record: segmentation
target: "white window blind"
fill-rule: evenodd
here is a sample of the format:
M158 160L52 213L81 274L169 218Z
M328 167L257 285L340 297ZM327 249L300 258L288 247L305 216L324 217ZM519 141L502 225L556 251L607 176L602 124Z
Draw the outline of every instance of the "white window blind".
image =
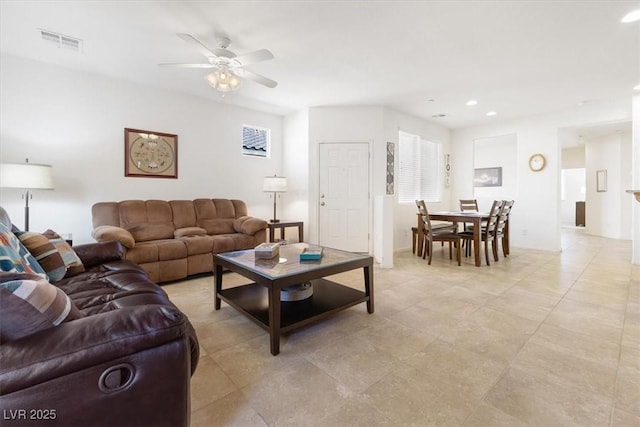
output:
M441 202L441 172L440 161L442 149L440 144L425 140L416 135L401 131L399 131L399 177L398 202L403 203L412 203L416 200L423 200L427 202Z

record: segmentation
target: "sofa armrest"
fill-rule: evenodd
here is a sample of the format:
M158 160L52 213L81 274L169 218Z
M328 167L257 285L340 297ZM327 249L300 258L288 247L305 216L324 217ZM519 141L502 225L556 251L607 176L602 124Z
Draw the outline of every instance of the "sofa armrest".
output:
M160 305L148 305L144 306L127 307L82 318L59 325L10 342L3 342L0 348L0 395L4 395L106 362L172 342L187 336L188 322L185 316L174 307Z
M245 234L250 235L255 235L258 231L266 229L268 225L267 222L261 219L248 216L242 216L234 220L233 227L236 232Z
M133 248L135 245L135 240L130 232L120 227L113 226L107 225L102 225L104 226L99 226L93 229L91 235L96 241L100 242L113 241L113 240L118 241L126 248Z
M120 260L124 258L124 249L119 241L105 241L107 242L91 243L72 247L81 260L85 268L88 269L108 262Z

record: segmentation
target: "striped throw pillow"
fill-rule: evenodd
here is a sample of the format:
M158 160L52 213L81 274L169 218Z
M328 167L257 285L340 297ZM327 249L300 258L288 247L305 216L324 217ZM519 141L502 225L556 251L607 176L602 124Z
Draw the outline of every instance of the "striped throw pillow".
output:
M38 331L59 325L63 322L80 318L82 314L63 291L37 275L24 273L18 273L0 272L0 289L1 293L0 304L3 316L0 334L0 339L10 341L33 333Z
M51 282L56 282L64 278L67 268L63 259L60 253L47 237L39 233L31 232L24 232L16 233L19 239L34 257L47 274Z
M67 273L64 277L68 277L86 271L81 260L70 245L57 233L54 231L49 229L43 233L59 252L67 268Z

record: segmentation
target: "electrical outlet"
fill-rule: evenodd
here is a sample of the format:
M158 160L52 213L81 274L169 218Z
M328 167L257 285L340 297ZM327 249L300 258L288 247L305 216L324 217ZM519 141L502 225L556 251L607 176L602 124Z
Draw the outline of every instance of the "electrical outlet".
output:
M522 236L527 236L527 234L528 230L526 229L522 229L521 232Z

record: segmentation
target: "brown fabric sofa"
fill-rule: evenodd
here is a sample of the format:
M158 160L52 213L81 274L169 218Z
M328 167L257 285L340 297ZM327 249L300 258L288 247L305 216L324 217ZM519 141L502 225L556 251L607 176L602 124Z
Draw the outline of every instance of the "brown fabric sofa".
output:
M176 280L200 273L213 272L213 254L235 250L250 249L266 241L267 221L248 216L246 204L240 200L220 199L166 200L131 200L116 202L100 202L92 206L93 229L92 235L98 242L116 240L125 247L125 258L138 264L145 269L151 279L158 283Z
M4 287L0 285L0 409L3 414L2 426L188 426L190 418L190 379L197 366L199 354L198 338L187 317L172 303L162 288L150 280L144 270L130 261L123 260L124 251L120 242L112 241L72 247L82 262L84 271L77 273L68 272L64 278L51 283L27 271L9 270L0 272L0 282L7 285L37 277L50 289L61 290L71 302L71 314L61 323L47 324L34 318L45 316ZM0 207L0 220L5 226L6 212Z

